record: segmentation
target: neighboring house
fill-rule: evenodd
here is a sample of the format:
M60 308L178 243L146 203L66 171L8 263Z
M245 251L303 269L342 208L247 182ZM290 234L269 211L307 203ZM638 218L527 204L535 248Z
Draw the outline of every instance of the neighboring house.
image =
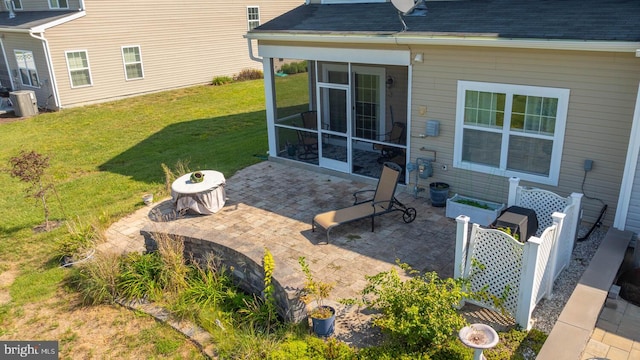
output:
M0 42L2 53L0 57L0 84L13 90L33 90L40 108L58 109L146 93L210 82L217 76L232 76L247 68L260 69L259 64L247 58L247 40L242 38L246 31L299 4L296 0L213 1L136 0L5 0L0 3Z
M405 179L409 189L419 190L436 181L449 183L452 192L506 203L509 177L518 176L525 185L545 188L564 195L584 191L584 220L594 223L606 203L608 209L603 223L624 229L640 232L640 167L637 160L640 149L640 2L628 0L568 0L560 1L502 0L430 1L403 17L390 1L315 1L306 3L246 33L258 50L249 55L263 58L270 156L287 161L296 161L355 175L362 173L360 159L379 145L395 147L394 161L408 164ZM278 94L278 84L285 79L274 75L274 69L282 59L308 60L309 102L295 108ZM297 158L285 150L295 132L314 135L319 145L315 157ZM392 129L392 122L401 122L409 133L399 142L380 136ZM316 110L317 127L300 126L298 111ZM432 177L422 179L413 169L427 162L435 169ZM438 124L440 130L427 135L429 126ZM585 160L593 160L591 170L585 172ZM406 1L393 1L401 7Z

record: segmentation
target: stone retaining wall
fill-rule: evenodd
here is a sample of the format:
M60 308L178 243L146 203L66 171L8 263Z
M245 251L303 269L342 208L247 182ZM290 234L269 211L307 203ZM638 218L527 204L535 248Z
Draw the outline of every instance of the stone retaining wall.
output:
M262 266L262 259L264 255L264 249L258 248L251 248L240 251L225 245L211 241L183 235L174 230L161 232L156 229L152 231L145 228L141 232L145 239L145 246L149 252L157 250L157 243L154 238L160 234L176 239L184 240L185 258L197 261L202 265L206 264L206 259L212 256L223 265L232 271L233 280L243 291L261 296L264 288L264 274ZM271 280L275 290L274 294L279 315L287 321L299 322L307 318L306 307L299 297L299 293L304 284L304 278L298 269L286 269L286 263L275 261L278 265ZM283 280L279 274L286 274Z

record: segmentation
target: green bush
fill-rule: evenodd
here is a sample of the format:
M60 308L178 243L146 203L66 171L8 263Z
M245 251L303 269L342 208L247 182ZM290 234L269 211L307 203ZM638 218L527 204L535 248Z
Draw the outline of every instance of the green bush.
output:
M232 83L233 81L233 79L231 77L227 76L216 76L212 81L212 85L217 86L219 86Z
M130 253L122 260L120 272L117 281L117 288L118 294L126 299L142 299L157 300L161 298L162 294L163 285L160 280L164 265L160 256L156 253L144 254L134 253Z
M302 73L307 72L307 63L306 61L302 61L294 64L296 64L297 73Z
M420 351L430 347L442 345L455 338L458 330L467 325L466 320L460 315L455 307L466 295L462 289L463 281L451 279L439 279L435 272L418 275L404 281L400 277L395 269L372 276L367 276L368 284L362 292L368 306L380 313L374 320L374 324L388 334L394 342L403 346L410 351Z
M277 349L271 352L267 358L270 360L287 360L291 359L302 360L343 360L358 359L357 352L344 343L334 338L329 338L325 340L312 336L308 336L303 339L291 339L280 344Z

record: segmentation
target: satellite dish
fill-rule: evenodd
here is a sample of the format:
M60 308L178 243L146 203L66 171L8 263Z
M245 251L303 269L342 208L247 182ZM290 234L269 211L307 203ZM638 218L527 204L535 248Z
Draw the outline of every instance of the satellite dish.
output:
M391 2L396 9L400 12L406 15L408 13L416 6L416 4L414 0L391 0Z
M391 0L391 2L398 11L398 16L403 26L403 31L406 31L408 28L403 18L403 14L404 16L411 15L418 7L421 11L420 15L424 15L426 12L426 8L422 6L424 1L425 0Z

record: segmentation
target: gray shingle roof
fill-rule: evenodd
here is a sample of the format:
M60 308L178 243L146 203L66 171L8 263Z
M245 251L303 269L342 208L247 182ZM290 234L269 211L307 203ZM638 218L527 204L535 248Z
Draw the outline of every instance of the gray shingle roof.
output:
M15 29L26 30L49 23L50 22L63 18L78 11L75 10L68 10L66 11L24 11L26 12L18 11L16 13L16 17L12 19L8 19L8 12L0 12L0 30L5 29Z
M521 39L575 40L620 41L640 42L640 0L465 0L463 1L443 1L425 2L428 9L426 16L404 16L410 34L467 36L471 35ZM355 34L392 34L403 30L402 24L398 17L398 13L391 3L372 3L364 4L303 5L268 22L252 31L256 33L260 32Z

